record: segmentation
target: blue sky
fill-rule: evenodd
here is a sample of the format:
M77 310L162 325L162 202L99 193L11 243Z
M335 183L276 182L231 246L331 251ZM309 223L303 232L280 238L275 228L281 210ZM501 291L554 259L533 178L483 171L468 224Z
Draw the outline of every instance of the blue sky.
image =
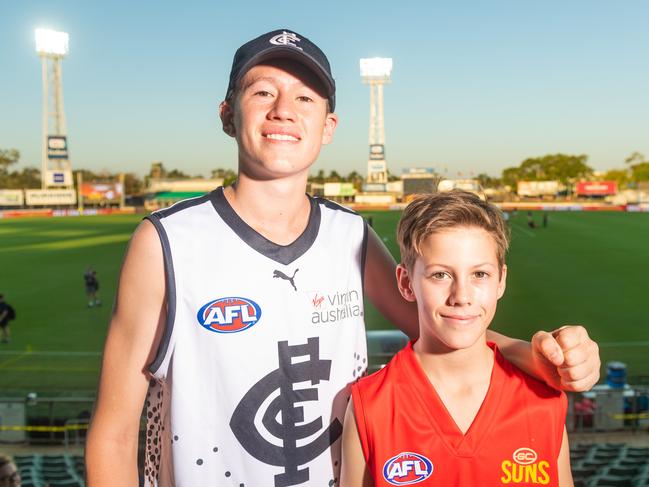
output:
M266 31L286 27L311 38L328 54L337 83L337 112L341 120L333 144L324 149L314 169L366 172L370 90L360 82L358 60L362 57L394 57L393 82L385 90L386 150L389 169L395 174L408 167L433 167L452 175L484 172L494 175L528 157L559 152L590 155L589 164L598 170L623 166L624 158L636 150L649 156L649 4L646 0L502 1L474 1L442 2L433 0L292 2L252 1L135 1L19 0L0 6L0 148L18 148L22 154L21 165L40 166L41 94L40 61L34 49L34 28L47 27L70 32L70 53L63 63L64 95L72 166L100 170L147 172L151 162L161 160L168 167L206 176L213 167L236 168L236 144L221 131L216 109L225 92L232 56L238 45Z

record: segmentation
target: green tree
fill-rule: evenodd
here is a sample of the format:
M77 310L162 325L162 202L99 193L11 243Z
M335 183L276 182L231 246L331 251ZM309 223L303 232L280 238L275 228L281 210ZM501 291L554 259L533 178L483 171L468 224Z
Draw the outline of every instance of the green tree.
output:
M335 170L331 170L328 177L326 179L327 182L339 182L343 181L343 179L340 174L336 171Z
M191 176L178 169L173 169L167 172L165 177L169 179L189 179L192 177Z
M632 180L635 182L642 182L649 181L649 162L644 162L631 166L632 174Z
M345 180L352 183L354 187L357 191L361 191L364 180L361 174L359 174L356 170L352 171L346 176Z
M321 169L320 168L315 176L309 176L308 181L314 183L322 184L324 183L326 178L325 175L324 170Z
M635 151L630 156L625 159L625 164L629 165L628 171L628 175L631 180L636 183L640 182L649 181L649 161L642 153Z
M642 163L647 162L644 156L644 155L637 151L634 151L630 156L625 159L625 164L632 166L638 164Z
M628 183L630 181L628 171L624 169L611 169L606 172L602 177L603 180L611 181L615 181L619 188L625 187Z
M20 154L18 150L14 149L9 149L5 150L0 148L0 172L7 173L10 166L18 162L20 158Z
M503 170L501 179L503 184L509 186L515 190L517 186L517 182L523 179L520 174L519 168L515 167L510 167Z
M147 175L145 179L161 179L166 177L167 172L164 166L163 162L157 161L159 162L152 162L149 174Z
M17 187L25 189L40 189L42 184L41 177L41 170L37 168L33 167L26 167L19 173L17 179L18 183Z
M142 193L144 186L144 181L137 176L136 174L132 173L125 173L124 176L124 195L138 195Z
M216 179L222 178L225 186L232 184L237 178L237 174L234 170L230 169L217 168L211 171L211 178Z
M105 177L101 177L96 173L92 171L85 169L81 169L73 171L75 184L76 184L77 179L80 172L83 182L90 182L101 179L108 179Z
M484 173L479 173L476 178L479 182L482 188L496 188L502 185L502 180L499 178L492 177Z
M508 168L503 171L503 183L514 186L513 181L527 180L531 181L548 180L558 180L565 184L578 179L590 177L594 171L586 164L588 157L587 155L568 155L559 153L533 158L525 159L518 168Z
M32 167L27 167L19 171L14 171L10 173L2 171L0 171L0 189L41 189L41 174L40 170Z

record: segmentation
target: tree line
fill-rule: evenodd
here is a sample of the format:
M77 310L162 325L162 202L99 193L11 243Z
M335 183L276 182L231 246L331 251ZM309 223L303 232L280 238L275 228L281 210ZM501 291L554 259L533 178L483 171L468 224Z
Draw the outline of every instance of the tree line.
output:
M484 188L508 185L515 188L517 181L532 181L557 180L566 185L581 180L595 179L593 169L587 164L588 156L584 154L578 155L569 155L560 153L525 159L518 167L503 168L501 178L493 178L485 174L480 174L478 178ZM649 181L649 161L642 153L634 152L624 160L625 167L621 168L611 169L598 176L598 180L616 181L620 188L632 186L640 182Z
M558 180L565 185L583 179L594 179L594 170L587 164L588 156L584 154L578 155L559 154L524 159L519 166L502 169L501 177L494 177L482 172L476 177L484 188L495 188L507 185L513 187L520 181ZM40 168L28 167L12 171L11 167L20 161L20 152L15 149L0 149L0 188L7 189L41 188ZM635 152L625 159L623 167L609 170L597 179L616 181L620 188L631 187L640 182L649 181L649 160L641 153ZM134 173L125 173L125 193L129 195L141 194L147 186L150 179L155 178L180 179L199 178L203 176L192 176L179 169L167 169L161 161L152 164L149 173L142 179ZM309 175L309 182L322 184L328 182L343 182L352 183L357 190L361 190L364 180L362 175L355 170L343 176L333 169L327 173L321 169L315 175ZM107 171L94 172L84 169L74 171L76 179L76 173L81 173L84 181L106 181L115 179L118 174ZM218 168L211 171L211 178L223 179L226 185L231 183L237 178L236 170ZM389 174L389 180L397 180L396 176Z

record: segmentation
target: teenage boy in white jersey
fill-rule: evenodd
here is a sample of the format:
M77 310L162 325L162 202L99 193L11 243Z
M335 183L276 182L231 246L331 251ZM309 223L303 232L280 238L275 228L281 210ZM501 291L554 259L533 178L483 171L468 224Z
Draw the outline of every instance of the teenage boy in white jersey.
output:
M416 307L405 304L393 282L395 262L372 230L363 225L360 217L333 204L305 196L308 173L322 146L331 142L337 123L334 82L325 54L305 37L285 29L263 35L245 44L235 53L226 100L219 106L224 131L237 141L239 175L236 184L152 215L139 226L130 242L121 273L116 303L106 343L97 404L89 435L86 457L89 487L104 485L137 486L136 459L141 410L146 398L149 421L145 482L149 485L210 485L263 486L337 484L339 469L340 427L348 394L348 386L366 367L360 294L364 293L394 323L412 337L417 334ZM598 349L582 327L565 327L552 333L537 332L531 345L494 334L493 338L509 359L555 386L568 390L587 390L599 377ZM328 232L340 233L344 237L331 239Z

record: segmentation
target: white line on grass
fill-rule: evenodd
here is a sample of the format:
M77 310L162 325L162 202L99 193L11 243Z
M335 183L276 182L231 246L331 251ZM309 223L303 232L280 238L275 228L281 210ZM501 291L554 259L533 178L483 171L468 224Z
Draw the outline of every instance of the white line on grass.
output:
M519 231L528 236L535 237L537 236L532 232L522 227L515 225L514 226L513 224L512 229L515 230Z
M7 356L24 355L28 355L36 357L43 356L80 356L97 357L101 356L101 352L90 352L68 351L31 351L27 352L23 351L0 351L0 357Z
M4 369L9 365L13 363L17 362L23 358L29 356L31 353L28 351L24 352L20 352L14 355L13 358L10 358L1 362L0 363L0 369Z
M645 346L649 346L649 341L622 341L620 342L603 342L598 344L600 348L605 347L603 348L612 347L632 347Z

